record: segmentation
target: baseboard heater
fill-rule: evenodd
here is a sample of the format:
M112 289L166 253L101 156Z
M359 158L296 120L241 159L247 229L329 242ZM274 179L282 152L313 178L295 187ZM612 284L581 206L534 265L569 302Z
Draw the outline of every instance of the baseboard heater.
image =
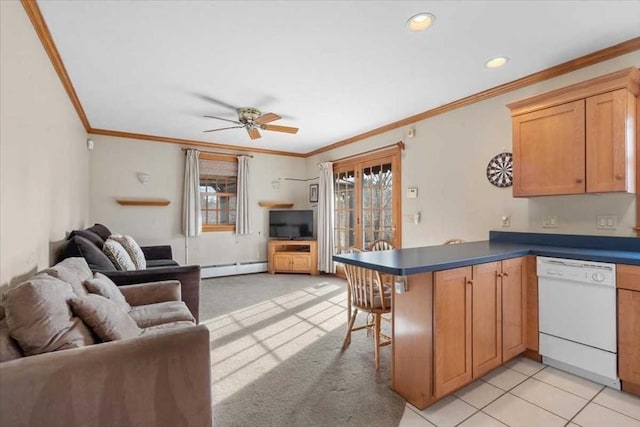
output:
M220 277L224 276L239 275L264 272L268 270L267 262L263 261L257 261L253 262L239 263L216 265L201 266L201 277L204 278Z

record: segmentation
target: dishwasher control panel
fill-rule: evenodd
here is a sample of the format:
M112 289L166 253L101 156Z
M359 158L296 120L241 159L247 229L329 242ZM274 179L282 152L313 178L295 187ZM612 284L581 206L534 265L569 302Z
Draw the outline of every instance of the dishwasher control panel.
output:
M556 258L543 257L539 256L537 259L537 275L540 277L546 277L579 282L615 287L616 268L615 264L598 262Z

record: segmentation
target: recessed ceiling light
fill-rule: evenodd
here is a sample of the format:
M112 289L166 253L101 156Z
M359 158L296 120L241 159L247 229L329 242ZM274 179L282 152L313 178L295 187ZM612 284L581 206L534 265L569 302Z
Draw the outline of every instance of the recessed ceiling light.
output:
M500 57L495 57L489 60L485 63L485 67L490 68L498 68L504 66L509 60L509 58L505 56L498 56Z
M421 13L413 16L407 21L407 25L410 30L416 32L423 31L430 27L435 21L435 15L428 13Z

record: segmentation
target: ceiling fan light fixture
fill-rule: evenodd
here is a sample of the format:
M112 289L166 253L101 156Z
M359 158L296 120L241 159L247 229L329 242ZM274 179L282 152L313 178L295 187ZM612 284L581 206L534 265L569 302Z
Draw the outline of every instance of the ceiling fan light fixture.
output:
M499 56L490 59L485 63L485 67L490 69L497 68L504 66L511 59L505 56Z
M423 31L427 29L432 26L436 19L434 15L430 13L420 13L413 16L407 21L407 25L410 31L417 32Z

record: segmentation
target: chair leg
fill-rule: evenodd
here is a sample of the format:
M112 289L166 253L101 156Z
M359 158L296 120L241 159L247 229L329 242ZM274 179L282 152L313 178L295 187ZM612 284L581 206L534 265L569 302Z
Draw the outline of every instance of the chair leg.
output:
M350 344L351 338L351 333L358 311L357 309L353 309L353 312L350 319L349 320L348 324L347 333L344 339L342 348L344 349Z
M377 371L380 365L380 341L381 313L375 313L374 318L374 353L375 365Z

